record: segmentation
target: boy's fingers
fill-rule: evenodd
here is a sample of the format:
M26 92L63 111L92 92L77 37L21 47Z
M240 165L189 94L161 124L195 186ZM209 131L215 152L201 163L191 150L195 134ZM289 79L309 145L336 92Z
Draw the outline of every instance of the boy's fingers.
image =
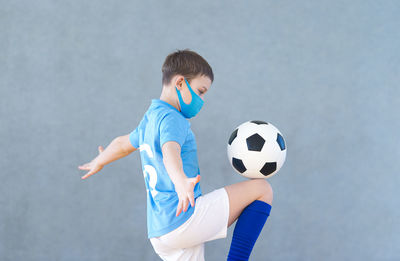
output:
M201 178L200 175L195 176L197 177L192 178L192 180L191 180L193 185L195 186L198 182L199 183Z
M88 163L86 163L82 165L77 166L80 168L84 168L88 166Z
M90 176L94 174L94 172L88 172L88 173L81 178L81 179L85 179Z
M194 201L194 197L192 194L190 197L190 202L192 207L194 207L195 202Z
M180 216L179 215L181 212L181 208L182 202L180 199L178 205L177 209L176 216Z
M185 199L183 205L183 211L186 212L188 207L188 201L189 200Z

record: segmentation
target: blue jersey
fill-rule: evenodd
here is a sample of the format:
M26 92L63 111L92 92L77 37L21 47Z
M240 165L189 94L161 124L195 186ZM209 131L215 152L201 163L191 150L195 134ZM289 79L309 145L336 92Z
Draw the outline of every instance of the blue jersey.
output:
M197 156L197 148L194 134L190 127L190 122L182 115L180 111L165 101L158 99L152 99L151 104L136 129L130 133L129 139L134 148L140 148L140 154L143 172L147 193L147 222L148 238L157 237L165 234L175 229L184 223L193 213L196 206L191 207L190 202L186 212L182 211L180 215L176 218L176 212L179 201L174 185L163 163L162 146L166 141L176 141L181 147L181 155L184 172L188 178L196 177L200 173ZM196 198L202 195L200 183L197 183L194 189L194 197Z

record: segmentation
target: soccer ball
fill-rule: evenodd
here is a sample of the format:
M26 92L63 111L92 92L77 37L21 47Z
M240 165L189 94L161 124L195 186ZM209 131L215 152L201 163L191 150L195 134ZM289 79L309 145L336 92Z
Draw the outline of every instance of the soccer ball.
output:
M235 171L247 178L268 178L276 174L285 162L286 156L286 147L284 139L282 135L278 129L270 123L257 120L245 122L237 127L232 133L228 141L227 150L228 158Z

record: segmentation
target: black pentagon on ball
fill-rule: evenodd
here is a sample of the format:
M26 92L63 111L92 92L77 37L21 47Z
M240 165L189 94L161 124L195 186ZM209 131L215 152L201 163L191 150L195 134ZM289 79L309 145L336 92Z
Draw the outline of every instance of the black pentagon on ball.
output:
M277 140L276 140L280 147L281 151L285 150L285 142L283 137L278 133L277 136Z
M237 137L238 129L234 130L236 131L233 131L229 139L228 144L231 145L234 139Z
M263 138L258 134L256 133L246 139L247 146L249 151L261 151L265 142L264 138Z
M254 123L259 125L262 124L267 124L268 126L268 123L263 121L258 120L254 120L249 122Z
M240 172L241 173L245 172L247 170L243 163L243 161L239 159L232 157L232 164L236 170Z
M264 176L268 176L269 175L275 171L277 167L277 163L275 162L267 162L260 171Z

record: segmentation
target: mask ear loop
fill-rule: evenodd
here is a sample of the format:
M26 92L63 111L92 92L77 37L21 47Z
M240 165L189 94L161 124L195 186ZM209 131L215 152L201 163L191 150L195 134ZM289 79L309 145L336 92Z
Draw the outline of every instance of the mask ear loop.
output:
M199 96L192 90L192 89L190 85L184 76L184 79L187 85L187 89L188 88L190 93L191 93L192 98L190 103L185 103L181 94L181 91L177 88L176 84L175 87L179 98L183 100L182 101L185 105L186 106L187 106L193 103L193 95ZM182 106L180 105L181 106L181 110L182 110Z
M186 79L185 80L185 81L190 92L192 96L192 100L193 100L193 96L196 96L200 98L201 100L201 97L196 93L195 93L193 89L190 85Z

